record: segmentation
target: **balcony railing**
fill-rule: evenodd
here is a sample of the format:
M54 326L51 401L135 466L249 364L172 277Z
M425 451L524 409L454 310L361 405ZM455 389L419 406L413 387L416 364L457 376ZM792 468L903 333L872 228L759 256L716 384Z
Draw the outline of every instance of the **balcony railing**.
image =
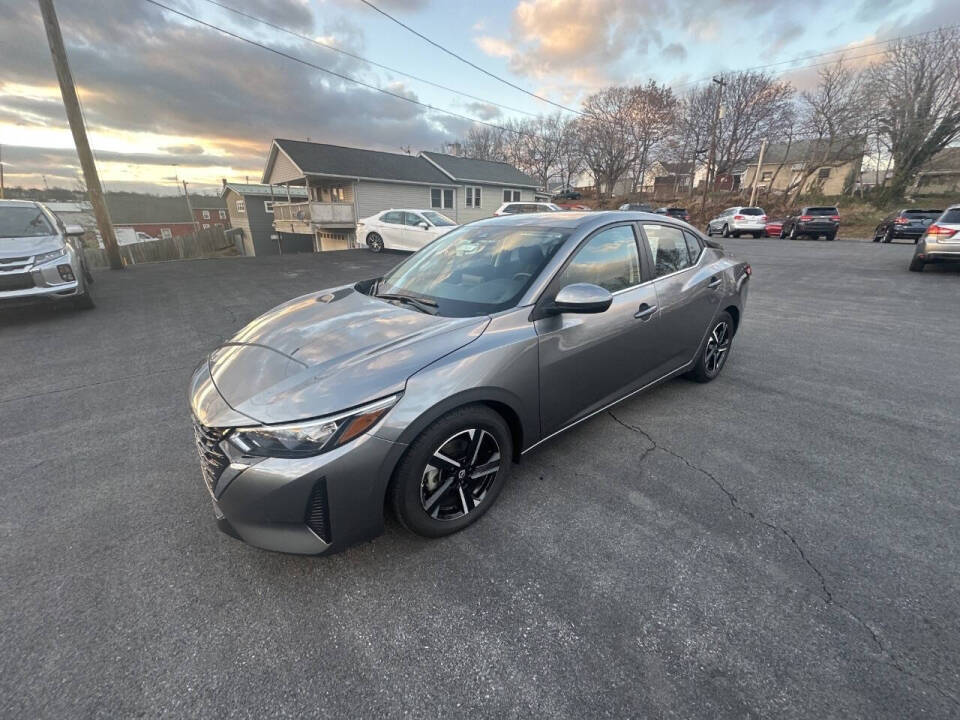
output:
M291 223L296 226L302 226L301 230L312 233L312 228L333 227L346 227L355 225L356 219L353 203L333 203L312 201L308 202L285 203L277 202L273 205L275 223Z

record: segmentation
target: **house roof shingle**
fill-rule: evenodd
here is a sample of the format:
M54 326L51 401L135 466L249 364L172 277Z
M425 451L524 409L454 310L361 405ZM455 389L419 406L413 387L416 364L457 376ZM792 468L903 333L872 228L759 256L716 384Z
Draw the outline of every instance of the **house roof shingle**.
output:
M183 195L160 196L130 193L106 193L106 199L112 221L118 224L193 222ZM218 197L190 194L191 202L195 209L226 208Z
M538 187L538 182L508 163L502 162L475 159L435 152L423 151L421 155L435 163L458 181L477 181L485 183L531 187Z
M429 163L417 156L278 138L275 142L305 174L316 174L437 184L451 184L450 179Z

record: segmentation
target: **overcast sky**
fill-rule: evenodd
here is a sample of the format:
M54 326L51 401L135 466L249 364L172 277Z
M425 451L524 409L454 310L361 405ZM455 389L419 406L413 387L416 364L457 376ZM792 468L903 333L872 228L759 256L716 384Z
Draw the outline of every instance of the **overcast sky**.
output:
M272 137L299 138L389 151L435 149L463 134L469 123L342 81L173 15L142 0L56 0L62 30L106 189L133 189L175 193L175 177L186 178L197 191L214 191L221 178L259 180ZM591 91L612 83L640 83L651 77L682 90L712 73L783 61L848 46L850 57L878 51L877 45L857 50L857 45L960 23L958 0L618 0L372 0L375 4L479 65L556 102L574 107ZM42 186L74 186L79 172L36 1L0 0L0 134L7 185ZM399 70L530 114L557 109L496 81L431 47L357 0L217 0L224 4ZM321 66L429 104L493 122L518 113L466 98L371 66L243 18L203 0L161 0L168 5ZM792 70L824 58L770 67L802 83L814 73Z

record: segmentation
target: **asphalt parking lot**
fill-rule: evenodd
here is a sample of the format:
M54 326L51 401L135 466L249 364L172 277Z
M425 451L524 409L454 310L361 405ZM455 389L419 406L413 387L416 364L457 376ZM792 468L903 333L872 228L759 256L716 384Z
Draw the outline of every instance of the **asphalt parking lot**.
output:
M0 312L0 610L0 717L19 717L738 717L958 717L960 707L960 271L950 267L907 272L912 246L740 239L723 243L755 268L745 319L722 377L709 385L675 380L577 427L526 457L489 515L460 535L433 542L407 535L394 521L376 541L328 558L285 556L252 549L217 531L193 447L186 396L187 379L201 356L262 311L297 294L377 274L399 258L359 251L267 259L228 259L145 265L96 275L97 310L84 313L41 307Z

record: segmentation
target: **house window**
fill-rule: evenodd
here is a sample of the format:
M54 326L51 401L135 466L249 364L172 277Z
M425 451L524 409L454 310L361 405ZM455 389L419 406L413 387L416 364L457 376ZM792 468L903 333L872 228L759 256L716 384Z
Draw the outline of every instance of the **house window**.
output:
M223 220L224 219L226 219L227 215L225 210L219 210L219 218Z
M521 194L520 190L512 190L508 189L503 191L503 202L519 202L521 199Z
M772 171L764 171L761 176L761 181L766 182L771 180L773 175Z
M481 187L466 187L465 192L465 201L466 207L470 207L481 208Z
M820 168L818 172L818 179L826 179L830 177L831 168Z
M431 188L431 207L438 209L453 209L454 194L452 189Z
M264 201L264 208L265 212L269 214L273 214L274 212L273 206L275 201Z
M335 187L330 190L331 198L331 202L344 202L344 191L342 187Z
M245 201L242 199L237 199L236 202L236 209L238 213L245 214Z
M173 235L171 229L167 227L162 227L160 230L160 234L162 239L172 239Z
M203 229L208 229L210 228L210 224L208 223L203 223L202 226Z
M207 220L211 219L211 215L209 210L202 210L202 219Z

